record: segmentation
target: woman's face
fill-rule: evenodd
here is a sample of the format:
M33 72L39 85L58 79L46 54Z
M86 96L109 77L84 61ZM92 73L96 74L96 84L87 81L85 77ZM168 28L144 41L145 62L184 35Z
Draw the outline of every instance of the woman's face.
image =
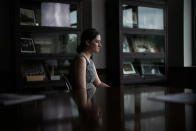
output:
M102 45L101 44L101 36L99 35L97 35L96 38L89 42L87 42L87 45L90 52L94 53L98 53L99 52Z

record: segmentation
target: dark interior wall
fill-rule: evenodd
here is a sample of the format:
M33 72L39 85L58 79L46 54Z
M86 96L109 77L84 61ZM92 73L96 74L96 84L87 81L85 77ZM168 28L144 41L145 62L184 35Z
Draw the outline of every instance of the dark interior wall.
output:
M106 61L107 70L107 74L109 74L108 80L108 84L112 86L116 86L120 85L120 78L119 80L120 74L120 53L118 53L120 48L120 40L119 35L120 31L119 27L120 23L119 18L119 0L106 0L106 7L105 5L106 11L105 19L106 21L106 51L107 49L106 54L107 63Z
M168 68L169 66L168 73L168 83L170 86L174 86L180 88L188 88L195 89L195 80L193 76L194 76L196 72L196 68L194 67L184 67L184 21L184 16L183 18L184 12L184 0L168 0Z
M168 64L169 68L172 67L183 67L184 65L184 50L183 43L184 39L183 38L183 0L168 0Z
M82 16L82 26L81 24L82 28L80 29L84 30L88 28L92 27L92 0L82 0L81 5L83 7L82 10L81 9L83 15Z
M9 23L10 21L9 14L10 10L9 12L9 6L7 1L5 2L4 0L4 2L0 4L1 7L0 8L1 21L0 22L2 29L0 31L1 32L0 39L1 44L0 45L0 49L1 49L0 53L0 57L1 61L0 68L1 72L4 71L2 72L7 71L9 71L10 63L9 56L10 58L10 37L9 39L10 33L10 27ZM5 57L6 56L8 57Z
M11 86L12 81L12 73L11 73L13 68L11 68L12 63L11 65L12 59L11 61L12 55L11 38L11 27L10 18L11 20L10 11L10 5L11 5L9 0L3 0L0 5L0 14L1 18L0 23L1 27L0 34L0 61L1 59L0 66L0 82L1 80L0 92L8 91Z

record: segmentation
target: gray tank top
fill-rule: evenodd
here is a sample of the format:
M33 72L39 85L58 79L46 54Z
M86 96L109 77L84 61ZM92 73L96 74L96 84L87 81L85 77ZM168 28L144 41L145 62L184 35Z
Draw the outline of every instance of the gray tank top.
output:
M72 87L73 93L75 89L76 91L77 87L75 86L74 73L74 65L73 65L75 60L79 57L84 57L86 61L86 83L87 97L88 99L92 98L93 94L94 95L96 88L94 84L94 82L96 78L96 73L94 69L94 64L92 60L90 58L89 62L85 56L80 54L80 55L77 56L72 63L72 65L70 67L70 72L73 72L69 74L69 79L71 84L73 88Z
M96 86L92 83L94 82L96 77L96 73L94 69L94 64L92 60L90 58L89 62L86 57L83 55L79 55L85 58L86 62L86 89L93 88Z
M83 55L78 55L84 57L86 61L86 84L87 94L87 98L90 99L92 98L95 92L96 88L94 84L94 82L96 78L96 73L94 69L94 64L92 60L90 58L89 62L86 57Z

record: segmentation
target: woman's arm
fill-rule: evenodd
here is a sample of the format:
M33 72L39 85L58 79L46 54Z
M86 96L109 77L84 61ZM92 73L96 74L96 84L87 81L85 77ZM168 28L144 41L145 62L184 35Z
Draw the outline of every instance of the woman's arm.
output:
M97 87L110 87L110 86L100 80L96 70L96 68L93 62L95 73L96 71L96 77L95 82L94 82Z
M77 58L74 64L74 75L75 87L76 85L74 92L74 97L76 102L78 106L81 110L86 110L90 106L87 99L86 84L86 62L85 58L82 57L78 57L78 60Z

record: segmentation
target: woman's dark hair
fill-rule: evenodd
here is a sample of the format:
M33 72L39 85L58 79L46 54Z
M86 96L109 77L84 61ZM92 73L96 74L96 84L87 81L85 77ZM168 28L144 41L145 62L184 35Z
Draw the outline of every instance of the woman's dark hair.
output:
M86 42L85 44L86 40L87 40L91 41L96 38L96 36L100 34L96 29L92 28L87 28L89 29L84 30L81 35L80 42L80 44L77 48L77 52L79 53L84 50L85 46L86 48Z

